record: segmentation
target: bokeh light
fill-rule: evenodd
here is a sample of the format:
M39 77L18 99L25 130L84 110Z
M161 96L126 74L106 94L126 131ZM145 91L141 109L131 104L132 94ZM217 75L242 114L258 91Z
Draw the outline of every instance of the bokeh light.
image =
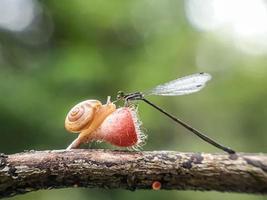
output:
M0 29L1 29L10 33L10 35L24 43L31 45L41 45L39 44L47 43L53 31L53 25L51 19L51 17L47 11L45 12L42 6L38 1L34 0L0 0Z
M0 27L7 30L12 31L22 31L26 29L33 21L35 16L35 7L36 5L33 0L1 0L0 3Z
M244 52L250 54L267 54L267 8L265 0L248 0L244 1L240 0L229 1L217 0L208 0L200 1L194 0L190 0L186 2L186 6L185 6L188 19L189 19L193 26L202 31L208 32L212 32L219 37L226 37L230 38L232 43L238 48Z

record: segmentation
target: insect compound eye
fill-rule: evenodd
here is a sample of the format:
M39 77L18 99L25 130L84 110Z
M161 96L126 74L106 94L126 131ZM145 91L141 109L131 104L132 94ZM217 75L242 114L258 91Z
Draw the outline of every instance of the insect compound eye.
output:
M124 98L124 92L122 91L118 91L117 96L118 99L122 98L123 96Z

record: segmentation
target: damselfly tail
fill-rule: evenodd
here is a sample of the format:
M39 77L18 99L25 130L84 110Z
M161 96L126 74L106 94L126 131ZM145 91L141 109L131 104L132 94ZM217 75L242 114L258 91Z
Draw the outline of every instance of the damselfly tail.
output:
M230 154L235 154L235 151L231 149L220 144L207 136L199 131L195 129L181 120L165 111L161 108L144 98L142 98L142 100L159 111L167 116L177 123L181 125L185 128L187 129L196 135L203 140L216 147Z

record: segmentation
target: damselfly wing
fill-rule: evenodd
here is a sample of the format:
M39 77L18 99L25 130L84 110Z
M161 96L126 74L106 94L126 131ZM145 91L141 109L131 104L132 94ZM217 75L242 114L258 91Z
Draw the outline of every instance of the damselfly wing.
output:
M191 75L176 79L166 83L157 86L143 93L143 95L153 95L172 96L176 96L189 94L200 91L203 87L204 88L207 81L211 80L211 76L207 73L197 73Z

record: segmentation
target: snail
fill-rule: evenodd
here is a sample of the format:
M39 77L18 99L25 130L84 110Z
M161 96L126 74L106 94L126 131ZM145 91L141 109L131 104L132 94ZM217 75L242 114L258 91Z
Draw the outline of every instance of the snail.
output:
M107 142L115 146L122 147L128 147L135 148L140 146L143 141L145 137L140 128L141 124L137 116L137 110L135 106L130 107L126 106L127 107L116 108L116 105L110 101L110 97L107 98L107 103L103 105L100 101L96 100L86 100L79 103L72 108L68 113L65 120L65 128L70 132L75 133L79 133L79 136L67 147L68 151L70 149L79 148L80 145L86 143L93 141L102 141Z

